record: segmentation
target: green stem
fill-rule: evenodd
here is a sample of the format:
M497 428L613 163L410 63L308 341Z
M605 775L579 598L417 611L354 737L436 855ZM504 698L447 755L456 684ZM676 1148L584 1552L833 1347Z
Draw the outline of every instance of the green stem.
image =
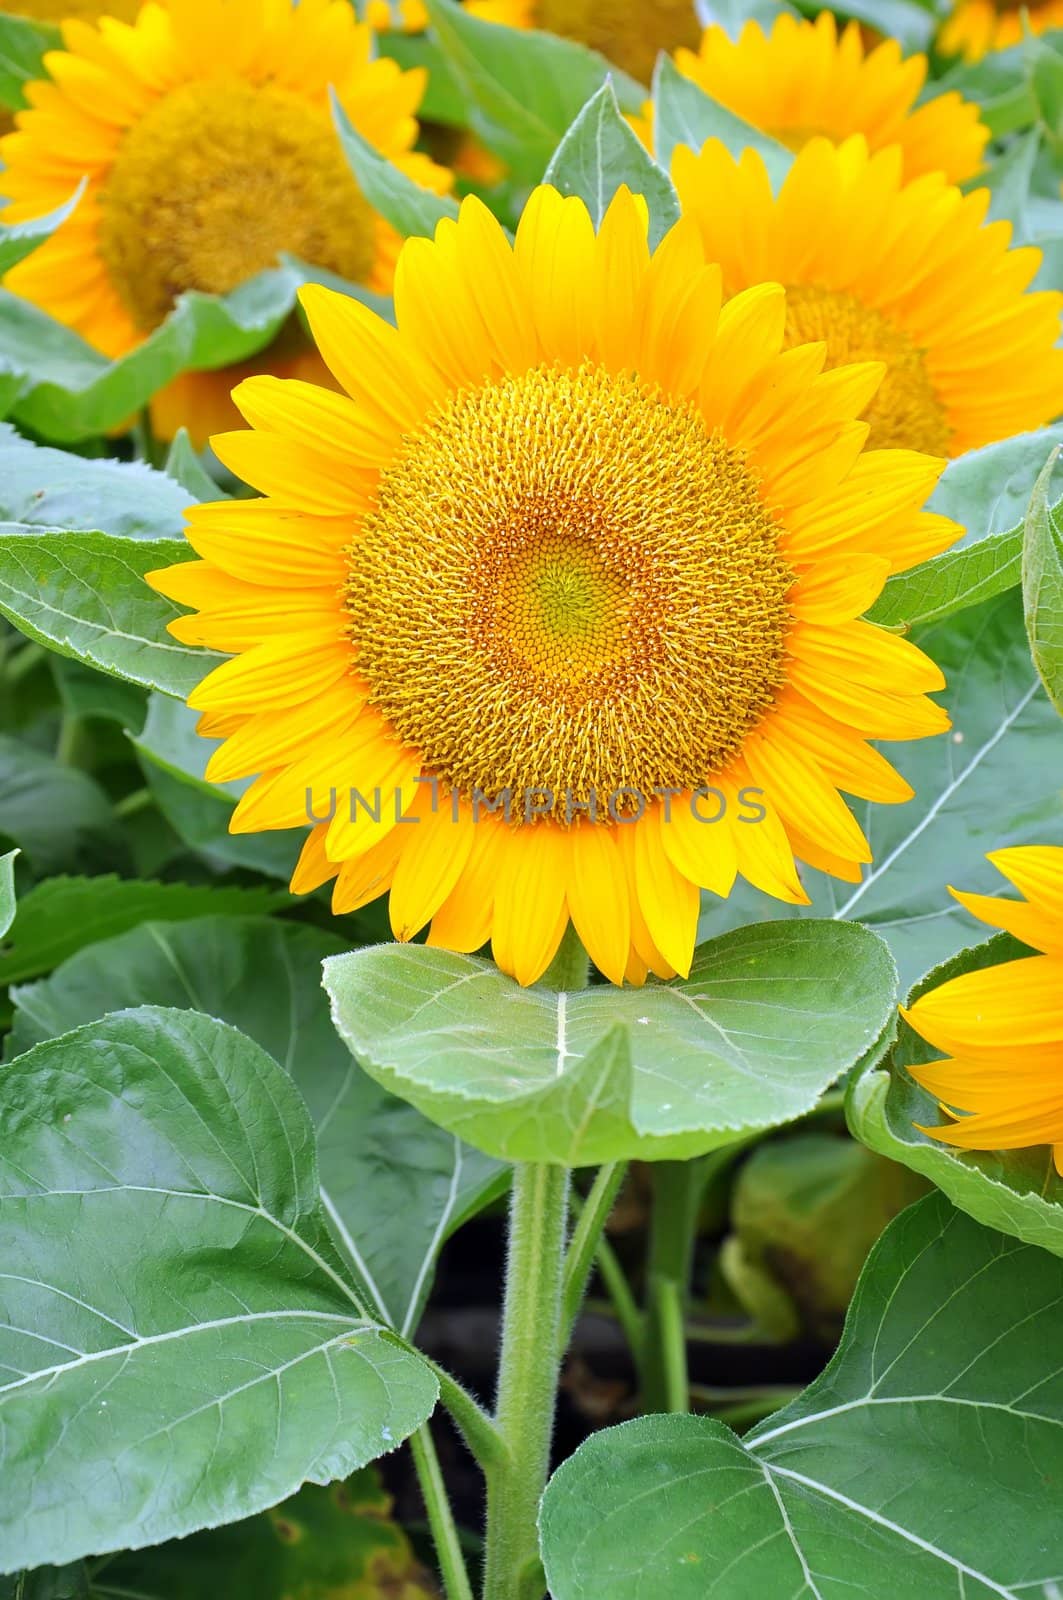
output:
M410 1438L411 1448L434 1542L446 1600L474 1600L457 1530L429 1426L426 1422Z
M647 1318L642 1367L643 1402L648 1412L689 1410L685 1313L692 1262L698 1206L705 1182L704 1166L698 1162L665 1161L654 1165L654 1195L647 1280Z
M565 1262L561 1340L561 1354L567 1346L584 1297L599 1244L602 1240L605 1226L627 1171L627 1163L618 1161L601 1166L585 1201L572 1192L571 1203L578 1219Z
M537 1509L547 1480L560 1362L559 1351L565 1239L568 1213L569 1170L548 1164L518 1164L514 1173L496 1421L508 1455L487 1474L488 1499L484 1600L541 1600L545 1587L537 1540Z
M599 1243L596 1254L596 1266L610 1300L599 1307L603 1315L611 1310L620 1324L635 1363L641 1369L643 1358L644 1332L644 1318L632 1292L624 1269L608 1241L603 1238Z
M485 1471L504 1457L505 1447L500 1433L491 1418L461 1384L444 1368L421 1353L439 1380L441 1401L478 1464ZM405 1347L414 1350L412 1346Z

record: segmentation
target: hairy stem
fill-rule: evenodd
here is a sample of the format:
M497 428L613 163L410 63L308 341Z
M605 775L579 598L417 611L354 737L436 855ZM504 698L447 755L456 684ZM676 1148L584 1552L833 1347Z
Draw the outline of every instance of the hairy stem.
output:
M410 1438L410 1444L434 1542L440 1573L443 1580L445 1600L473 1600L473 1595L458 1535L430 1428L426 1421Z

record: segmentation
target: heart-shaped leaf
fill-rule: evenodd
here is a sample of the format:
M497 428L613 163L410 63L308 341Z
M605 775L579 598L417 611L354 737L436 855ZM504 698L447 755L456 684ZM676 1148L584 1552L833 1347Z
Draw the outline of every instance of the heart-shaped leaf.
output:
M576 195L584 201L597 228L615 194L622 185L645 198L649 210L651 246L655 246L680 216L679 200L668 173L655 162L621 114L611 82L606 82L589 100L563 138L548 167L544 180L566 195Z
M485 960L416 946L377 946L327 960L324 979L337 1029L367 1072L439 1124L499 1158L581 1165L637 1157L671 1159L691 1156L793 1118L811 1109L823 1089L871 1050L892 1015L895 971L883 943L857 926L806 921L741 929L698 949L690 979L633 990L602 987L565 995L540 987L523 989Z
M544 1496L540 1524L545 1565L553 1600L640 1600L651 1592L674 1600L763 1599L956 1600L958 1596L1020 1600L1055 1592L1062 1554L1058 1487L1063 1469L1063 1387L1054 1357L1063 1339L1063 1264L1056 1257L986 1229L933 1195L902 1214L884 1233L864 1268L839 1350L825 1373L800 1398L740 1440L717 1420L687 1416L649 1417L597 1433L557 1471Z
M264 1510L308 1480L325 1483L388 1451L426 1420L438 1392L428 1367L374 1327L331 1244L318 1196L313 1134L307 1111L291 1081L267 1054L236 1030L196 1013L144 1008L111 1017L29 1051L6 1068L0 1081L0 1432L4 1449L4 1492L0 1506L0 1568L10 1571L118 1548L139 1547Z
M289 1072L306 1101L317 1132L323 1203L338 1245L348 1257L358 1285L373 1314L406 1335L413 1332L430 1288L438 1251L458 1226L506 1185L506 1169L432 1123L360 1071L331 1026L321 983L321 962L345 948L342 940L315 928L228 913L169 923L154 921L83 949L46 981L14 989L13 1049L21 1050L120 1009L147 1004L200 1010L238 1027ZM201 890L201 904L212 894L220 898L249 891ZM154 915L166 914L164 897Z

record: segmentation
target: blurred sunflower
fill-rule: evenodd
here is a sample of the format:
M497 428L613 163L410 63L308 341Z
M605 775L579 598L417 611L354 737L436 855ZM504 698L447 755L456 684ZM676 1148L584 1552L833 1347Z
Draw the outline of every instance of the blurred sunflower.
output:
M1051 1144L1057 1172L1063 1171L1063 847L1006 848L987 857L1026 899L1019 902L951 891L973 915L1043 953L964 974L926 993L902 1012L911 1027L947 1058L907 1069L912 1077L955 1112L956 1121L922 1131L945 1143L972 1150L1001 1150Z
M794 856L852 881L871 851L838 790L889 804L912 793L868 739L916 739L945 729L948 718L925 694L943 686L939 669L909 642L859 620L887 577L953 542L956 526L921 509L942 463L911 451L862 451L868 427L857 419L882 376L876 363L823 371L822 345L784 351L786 303L778 285L761 285L722 304L719 269L706 264L694 224L682 220L650 255L645 204L621 190L596 235L584 203L542 186L530 198L512 248L496 219L474 198L430 240L409 239L398 262L395 329L353 300L313 287L302 298L320 350L346 395L265 377L244 382L234 397L251 427L213 441L221 460L266 497L192 508L187 536L203 559L151 575L154 587L197 612L170 625L176 638L234 654L191 695L203 733L224 738L207 771L219 781L258 773L231 821L236 832L297 826L317 816L292 884L301 893L335 878L334 909L348 912L388 890L394 935L408 940L431 920L431 943L473 951L490 939L498 965L527 984L544 972L570 918L599 968L614 982L689 970L702 885L726 897L738 874L782 901L806 903Z
M749 149L736 161L718 140L707 143L700 155L680 145L673 154L673 174L684 211L697 224L708 259L720 262L727 294L764 281L780 281L787 289L787 343L825 342L828 367L859 360L882 360L887 374L866 411L873 446L903 446L951 456L1048 422L1063 411L1063 352L1058 345L1063 294L1025 291L1041 261L1038 249L1008 249L1011 227L1004 221L984 224L990 195L985 189L965 196L937 173L904 184L898 147L870 154L863 136L836 146L826 139L813 139L799 154L776 197L761 157Z
M18 115L16 130L0 141L7 223L39 215L67 199L84 172L90 187L69 222L5 278L6 287L43 307L108 356L118 357L137 345L162 321L184 290L225 293L274 263L282 250L378 291L389 290L400 240L373 211L353 180L330 122L328 90L333 83L354 125L371 143L423 186L446 189L450 175L413 150L424 74L371 58L371 34L342 0L172 0L144 5L131 25L110 18L64 25L65 50L45 56L50 79L27 86L30 109ZM183 420L199 439L232 422L231 375L223 370L184 377L161 396L155 414L169 427ZM289 329L281 348L257 358L260 370L325 370Z
M943 23L936 43L943 55L958 55L968 62L975 62L988 54L1020 43L1027 30L1035 35L1063 27L1063 0L972 0L960 0Z
M905 178L938 171L957 184L979 172L989 132L979 117L978 107L951 90L915 106L928 74L925 55L902 56L899 43L891 38L868 49L855 21L839 30L833 14L823 11L813 22L782 13L767 35L756 22L747 22L736 42L718 25L704 30L698 50L677 49L674 60L678 71L732 112L796 152L818 134L838 143L855 134L863 134L872 152L894 144L901 147ZM647 146L653 142L649 106L644 116L632 121Z
M481 19L520 28L534 28L569 38L596 50L638 81L649 84L658 52L697 44L701 31L692 0L466 0L466 9ZM429 24L423 0L371 0L367 14L372 25L381 30L398 27L405 31L420 31Z

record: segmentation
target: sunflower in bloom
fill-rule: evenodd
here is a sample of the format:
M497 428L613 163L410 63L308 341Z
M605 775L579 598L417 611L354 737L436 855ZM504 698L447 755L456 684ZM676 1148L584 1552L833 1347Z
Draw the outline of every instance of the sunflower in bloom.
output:
M45 56L50 79L26 87L30 109L18 115L16 131L0 141L0 189L7 198L6 223L39 216L63 202L87 173L89 187L71 219L5 279L6 287L38 304L111 358L133 349L164 319L183 290L226 293L288 253L378 291L389 290L400 238L369 206L350 174L329 117L330 83L361 134L420 184L445 189L450 176L412 149L425 74L371 58L372 36L341 0L171 0L170 5L145 4L131 24L105 17L95 26L74 20L64 25L65 50ZM191 375L161 397L156 415L164 422L188 422L199 437L237 420L229 400L233 377L223 372ZM260 358L264 369L325 375L310 351L287 329L281 348Z
M1010 223L984 223L990 196L984 189L965 196L938 172L905 184L897 146L871 155L862 135L838 145L816 138L801 150L776 197L761 157L749 149L736 161L719 141L709 141L699 155L680 145L673 156L673 174L684 212L697 224L708 259L721 263L725 292L732 293L764 281L780 281L787 289L787 344L825 341L828 367L865 359L885 362L886 374L867 410L871 446L900 446L951 456L1044 424L1063 412L1063 350L1057 349L1063 294L1025 291L1042 259L1036 248L1009 249Z
M5 0L0 10L6 14L18 16L41 22L56 24L73 19L95 20L104 15L128 21L135 17L141 0Z
M936 44L943 55L958 55L968 62L975 62L988 54L1020 43L1028 31L1036 35L1063 27L1063 0L1029 0L1028 4L1014 0L959 0L943 24Z
M921 509L942 462L912 451L865 451L864 411L883 371L873 362L823 372L822 345L785 349L786 301L779 285L761 285L722 303L720 273L705 261L695 224L683 219L650 254L645 203L620 190L596 235L584 203L543 186L533 193L512 244L486 208L473 198L429 240L406 241L395 278L396 328L353 299L313 286L302 297L320 351L344 394L263 376L244 382L234 397L251 427L213 440L219 458L264 497L191 508L187 536L202 559L151 575L155 588L196 611L170 624L176 638L233 654L190 695L204 734L224 738L207 771L219 782L257 774L233 813L234 832L314 824L292 882L297 893L334 879L333 909L348 912L389 890L393 933L408 940L431 921L431 943L470 952L491 941L498 965L525 984L544 973L570 919L600 970L615 982L689 970L702 886L726 897L739 873L770 896L806 904L794 857L853 881L871 852L840 791L888 804L912 792L868 739L908 740L943 731L948 718L926 694L942 687L940 670L909 642L860 620L887 577L953 542L956 526Z
M658 52L696 46L701 33L693 0L466 0L466 10L482 19L519 28L534 28L568 38L595 49L638 81L649 84ZM406 32L423 30L429 23L423 0L372 0L366 16L376 29L399 28Z
M946 1143L970 1150L1002 1150L1051 1144L1057 1172L1063 1169L1063 847L1028 847L1004 849L987 857L1026 899L1018 901L952 891L956 899L981 921L1008 932L1040 954L964 974L928 992L901 1013L916 1032L945 1055L945 1059L907 1069L912 1077L955 1113L948 1125L921 1130Z
M989 131L980 120L977 107L952 90L915 106L928 74L925 55L902 56L898 42L890 38L868 49L858 24L852 21L840 31L832 13L823 11L813 22L782 13L767 35L755 21L747 22L736 42L719 25L706 28L697 51L679 48L674 58L678 71L732 112L795 152L819 134L838 144L854 134L863 134L872 152L897 144L901 149L905 179L940 171L950 182L961 183L979 172ZM652 145L651 107L634 124L647 146Z

